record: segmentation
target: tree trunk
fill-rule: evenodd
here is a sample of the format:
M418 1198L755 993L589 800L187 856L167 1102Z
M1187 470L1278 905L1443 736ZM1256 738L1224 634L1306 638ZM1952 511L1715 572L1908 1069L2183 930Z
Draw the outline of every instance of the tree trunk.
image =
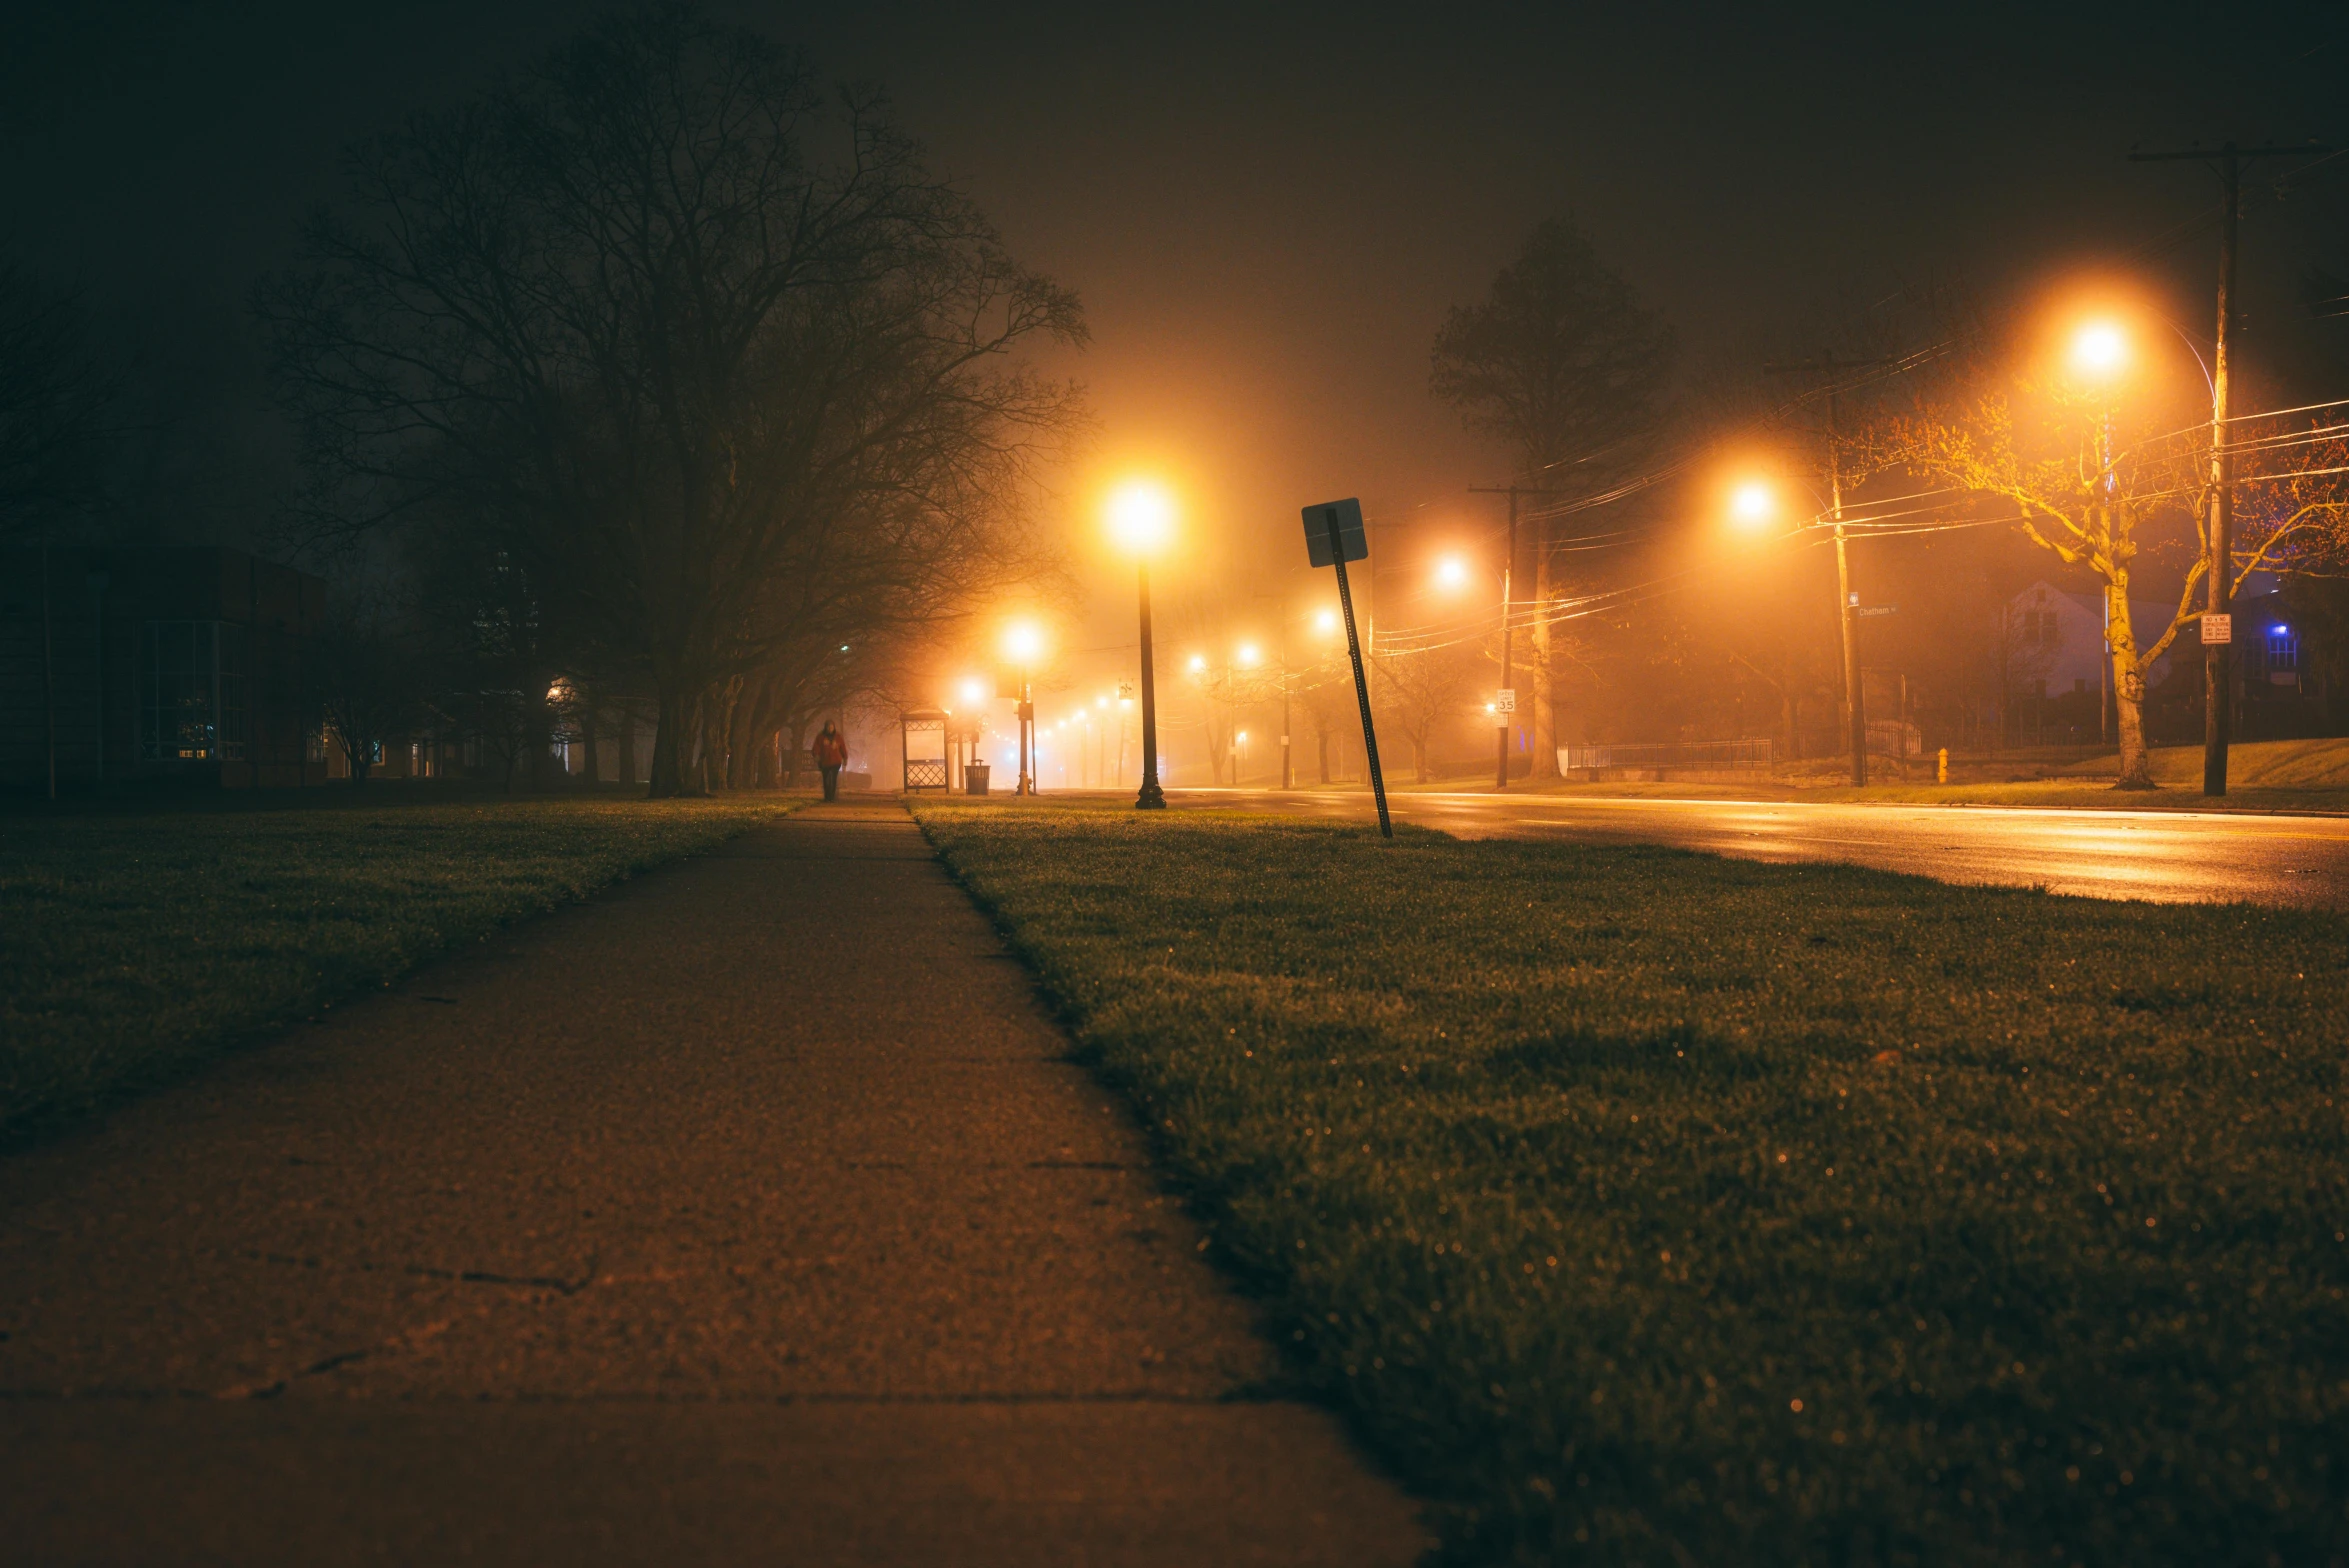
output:
M657 688L657 723L649 790L651 798L673 798L700 792L691 773L691 745L698 704L688 693L692 689L686 682L673 678L659 681Z
M2150 759L2144 736L2142 709L2145 687L2126 596L2126 578L2108 585L2109 624L2106 636L2110 644L2120 755L2120 775L2116 787L2125 790L2149 790L2157 788L2150 775Z
M620 783L636 784L636 710L632 704L623 703L616 710L617 721L615 734L616 765Z
M789 748L782 765L783 787L787 789L795 788L801 760L806 754L806 715L794 715L789 722Z
M704 696L700 705L698 730L699 740L698 771L700 794L713 794L724 787L725 742L724 729L725 707L722 693L714 688Z
M1329 738L1327 731L1316 731L1318 780L1321 785L1326 786L1330 783Z
M578 718L582 762L581 783L592 786L599 779L598 748L595 719L597 711L592 699L583 688L579 697Z

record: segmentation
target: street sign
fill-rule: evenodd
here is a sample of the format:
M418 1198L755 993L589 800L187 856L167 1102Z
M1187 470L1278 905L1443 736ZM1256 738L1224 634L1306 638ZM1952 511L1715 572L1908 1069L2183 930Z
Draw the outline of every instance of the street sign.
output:
M1854 611L1857 616L1864 617L1879 617L1897 614L1898 606L1857 606Z
M1515 689L1501 689L1496 691L1491 710L1497 715L1513 715L1517 710L1516 702L1517 694Z
M1358 498L1347 499L1305 507L1302 513L1310 566L1318 568L1336 564L1329 547L1329 524L1334 513L1344 558L1347 562L1367 558L1367 543L1362 511Z
M2201 619L2201 642L2206 645L2226 645L2231 643L2231 614L2215 614L2205 613Z
M1346 562L1367 558L1367 543L1359 500L1351 498L1301 509L1312 566L1333 566L1361 718L1366 761L1382 836L1392 839L1392 829L1376 738L1368 681L1352 601Z

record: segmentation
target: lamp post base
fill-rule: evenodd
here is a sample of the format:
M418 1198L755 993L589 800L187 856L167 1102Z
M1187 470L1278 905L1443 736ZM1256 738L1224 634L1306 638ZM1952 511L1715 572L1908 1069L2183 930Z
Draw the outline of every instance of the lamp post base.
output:
M1139 790L1135 804L1135 810L1162 810L1166 808L1166 803L1162 789L1156 779L1152 778L1145 781Z

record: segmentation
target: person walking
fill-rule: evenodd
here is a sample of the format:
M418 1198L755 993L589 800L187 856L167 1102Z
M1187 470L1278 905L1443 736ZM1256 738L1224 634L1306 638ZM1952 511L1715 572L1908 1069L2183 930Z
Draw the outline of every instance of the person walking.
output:
M813 760L821 775L824 801L830 802L837 799L839 775L847 760L848 753L844 737L828 719L811 745Z

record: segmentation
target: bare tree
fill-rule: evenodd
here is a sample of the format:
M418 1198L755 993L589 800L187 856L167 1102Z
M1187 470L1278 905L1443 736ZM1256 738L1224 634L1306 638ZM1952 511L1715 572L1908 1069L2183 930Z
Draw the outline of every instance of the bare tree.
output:
M1556 597L1552 518L1562 502L1595 498L1636 470L1648 455L1664 419L1666 387L1675 357L1674 336L1659 316L1642 306L1632 286L1602 262L1587 239L1569 222L1553 218L1534 229L1518 259L1498 273L1485 302L1452 309L1433 343L1430 387L1435 396L1457 408L1466 427L1503 443L1528 485L1566 493L1536 504L1528 532L1533 565L1534 772L1537 777L1554 774L1556 671L1549 609Z
M1437 727L1468 714L1481 667L1475 648L1464 644L1417 651L1383 654L1378 657L1381 706L1390 710L1412 751L1417 782L1426 783L1431 779L1430 748Z
M541 589L551 627L590 627L647 671L660 705L652 793L704 788L730 685L789 652L829 615L913 616L1033 564L1021 508L1039 466L1080 421L1074 390L1018 367L1012 356L1028 342L1084 338L1075 296L1011 262L972 205L932 176L870 95L824 93L804 62L753 31L719 26L682 5L653 5L611 16L487 99L428 117L353 154L354 218L321 217L308 228L308 270L268 287L260 300L287 395L330 479L315 515L339 529L438 506L492 535Z

